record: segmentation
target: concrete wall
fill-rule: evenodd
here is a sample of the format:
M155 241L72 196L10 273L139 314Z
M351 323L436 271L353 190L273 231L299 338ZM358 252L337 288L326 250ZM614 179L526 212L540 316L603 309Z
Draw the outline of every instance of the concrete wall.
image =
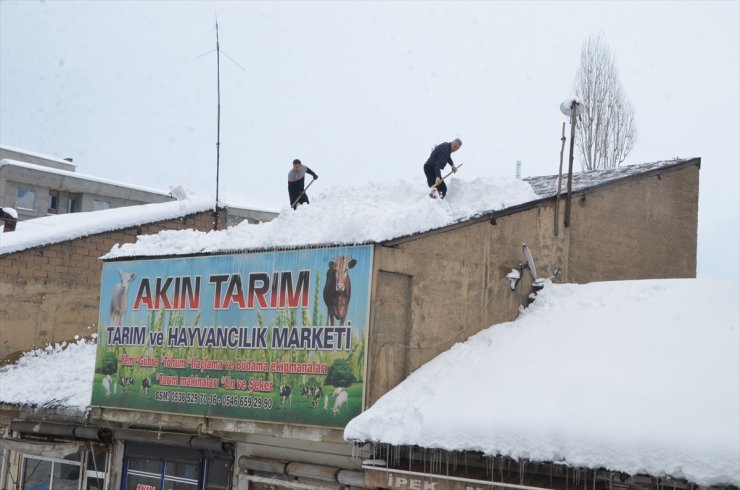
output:
M572 225L569 231L570 236L568 282L584 283L593 281L656 278L688 278L696 276L699 176L699 165L682 166L643 177L615 183L604 192L597 190L575 194L572 206Z
M526 275L514 291L505 275L523 263L522 243L527 243L537 258L552 255L553 240L539 237L542 228L548 224L541 224L543 208L534 208L496 219L495 224L487 221L401 243L393 247L376 246L374 258L375 269L371 309L366 397L368 406L422 365L457 342L463 341L487 326L512 320L516 317L520 305L526 305L531 280ZM543 274L551 275L558 264L558 260L542 261Z
M11 359L21 352L49 343L73 339L75 335L88 336L97 332L100 286L102 263L98 258L108 252L117 243L134 243L138 234L153 234L166 229L193 229L207 231L213 228L213 213L208 211L181 218L104 233L0 256L0 362Z

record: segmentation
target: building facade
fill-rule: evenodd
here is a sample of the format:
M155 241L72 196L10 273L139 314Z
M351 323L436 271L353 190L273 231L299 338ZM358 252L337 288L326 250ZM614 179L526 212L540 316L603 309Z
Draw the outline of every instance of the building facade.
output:
M491 325L511 320L528 304L540 278L577 283L624 279L696 277L699 158L666 163L607 180L581 183L568 197L552 192L554 179L531 182L543 198L523 205L488 213L436 230L358 246L327 246L284 250L258 250L190 257L128 258L105 261L101 287L99 344L91 412L66 417L62 409L42 415L12 407L0 408L0 427L6 427L7 467L0 484L24 483L24 469L35 456L20 443L73 443L88 455L73 453L81 470L97 447L105 448L106 462L102 484L111 489L220 488L254 489L447 488L417 475L378 474L366 459L378 453L377 448L351 446L344 440L342 418L367 407L440 352ZM554 473L543 468L541 487L568 488L568 474ZM131 281L126 310L114 317L118 284ZM415 464L458 464L455 454L437 458L404 456ZM352 296L331 293L334 283L342 282L339 273L352 278ZM229 312L257 315L254 323L230 324ZM328 345L327 331L336 338L352 338L352 343ZM201 323L212 326L213 340L208 339ZM485 469L491 462L483 459L470 466ZM526 244L534 260L527 260L521 244ZM448 488L469 488L463 480ZM501 460L497 472L512 463ZM47 425L33 425L41 418Z
M48 215L92 211L126 206L170 201L175 199L168 193L143 187L126 184L76 173L76 168L71 159L63 160L5 146L0 146L0 206L17 209L19 220L31 219Z

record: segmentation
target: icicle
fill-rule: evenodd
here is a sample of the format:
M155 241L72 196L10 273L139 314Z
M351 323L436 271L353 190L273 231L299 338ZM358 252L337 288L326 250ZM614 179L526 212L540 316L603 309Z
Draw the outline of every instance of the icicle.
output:
M550 464L549 467L550 471L549 472L549 481L551 489L553 486L553 464Z
M524 485L524 478L527 468L527 462L528 462L525 458L520 465L519 476L520 485Z

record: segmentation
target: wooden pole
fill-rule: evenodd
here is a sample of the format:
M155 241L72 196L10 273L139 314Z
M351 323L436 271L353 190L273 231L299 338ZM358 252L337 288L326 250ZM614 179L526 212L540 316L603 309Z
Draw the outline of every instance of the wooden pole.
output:
M562 176L563 159L565 143L566 139L565 134L565 122L562 123L562 129L560 158L558 178L558 182L556 198L555 220L554 225L554 233L557 237L559 233L559 204L561 192Z
M216 145L217 149L216 168L216 201L214 211L214 230L218 230L219 212L218 208L219 194L219 184L220 162L220 54L218 32L218 24L216 19L216 41L217 63L217 140Z
M574 144L576 123L577 113L576 115L577 103L574 99L571 104L571 131L570 146L569 163L568 178L567 193L565 214L564 225L566 228L570 226L572 191L573 162L574 158Z

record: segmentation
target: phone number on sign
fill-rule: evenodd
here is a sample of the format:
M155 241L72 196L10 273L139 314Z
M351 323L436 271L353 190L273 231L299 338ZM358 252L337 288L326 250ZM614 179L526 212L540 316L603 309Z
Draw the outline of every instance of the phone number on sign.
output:
M226 407L250 408L263 409L272 409L273 403L271 398L252 396L226 395L219 396L215 394L194 393L173 391L155 391L155 400L160 401L174 403L199 404L204 405L220 405Z

